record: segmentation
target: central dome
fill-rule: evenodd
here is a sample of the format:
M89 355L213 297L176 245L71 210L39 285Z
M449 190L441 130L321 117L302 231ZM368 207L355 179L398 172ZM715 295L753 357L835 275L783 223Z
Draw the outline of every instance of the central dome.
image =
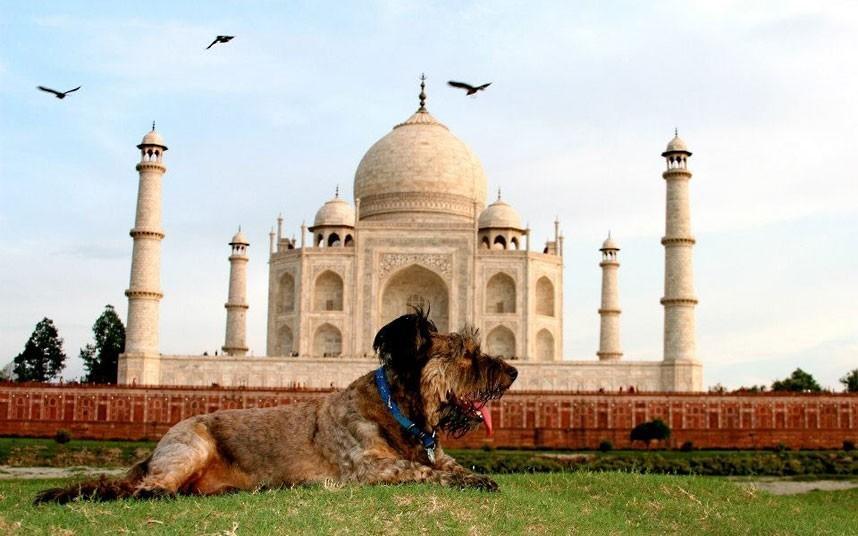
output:
M375 143L363 157L356 171L354 182L354 197L360 200L360 220L453 221L474 222L474 203L479 214L485 205L487 181L480 162L471 150L422 107L417 112Z

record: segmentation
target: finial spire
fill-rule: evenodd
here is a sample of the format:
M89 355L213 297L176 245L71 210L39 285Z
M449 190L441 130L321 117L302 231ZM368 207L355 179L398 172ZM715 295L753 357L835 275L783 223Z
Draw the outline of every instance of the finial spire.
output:
M338 198L339 196L339 186L337 183L335 190L335 198Z
M152 126L152 131L155 131L155 124L156 124L154 120L153 119Z
M608 235L608 239L611 239L611 230L609 230Z
M501 199L501 189L499 186L497 193L497 200L500 201Z
M426 99L425 88L425 79L426 81L425 73L421 73L421 78L420 76L421 84L420 82L421 91L419 95L419 100L420 106L418 112L426 112L425 103Z
M678 137L678 129L679 128L675 127L675 136Z

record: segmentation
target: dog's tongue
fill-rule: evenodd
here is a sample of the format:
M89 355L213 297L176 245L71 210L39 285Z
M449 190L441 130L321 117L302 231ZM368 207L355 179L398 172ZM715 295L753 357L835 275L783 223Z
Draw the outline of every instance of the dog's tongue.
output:
M484 424L486 428L487 436L491 437L493 433L493 428L491 414L490 409L488 403L483 404L476 401L473 405L476 410L480 413L483 419Z

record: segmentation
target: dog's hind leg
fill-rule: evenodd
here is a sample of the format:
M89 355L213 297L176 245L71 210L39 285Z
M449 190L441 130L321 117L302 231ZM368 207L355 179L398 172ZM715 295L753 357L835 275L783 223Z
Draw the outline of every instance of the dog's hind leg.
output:
M148 471L134 492L134 497L145 498L163 496L172 496L180 492L193 492L191 484L204 473L209 465L217 456L217 447L206 426L199 421L189 420L170 429L157 445L148 464Z

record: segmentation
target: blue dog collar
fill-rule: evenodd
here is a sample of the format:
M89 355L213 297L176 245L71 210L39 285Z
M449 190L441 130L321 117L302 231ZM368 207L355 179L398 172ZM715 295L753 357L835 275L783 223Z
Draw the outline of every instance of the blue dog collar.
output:
M416 424L403 414L400 410L398 406L392 398L391 390L385 375L384 367L380 367L375 372L375 381L381 398L394 418L406 431L419 440L426 451L430 462L434 464L435 460L435 449L437 445L436 434L434 431L430 434L419 429Z

